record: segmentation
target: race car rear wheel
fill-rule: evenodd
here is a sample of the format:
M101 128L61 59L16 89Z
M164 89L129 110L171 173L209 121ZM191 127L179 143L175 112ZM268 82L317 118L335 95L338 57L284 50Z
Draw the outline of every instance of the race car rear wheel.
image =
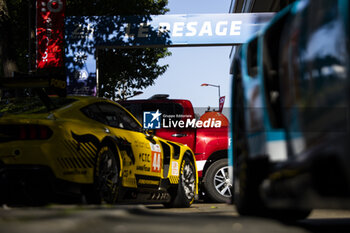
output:
M205 190L207 194L212 201L219 202L229 202L232 195L231 193L231 189L232 185L230 179L229 180L228 167L228 160L226 159L221 159L217 161L216 161L212 164L210 166L207 171L205 176L204 183Z
M87 202L91 204L100 204L104 202L106 203L113 204L117 201L120 179L119 175L120 171L120 167L119 162L116 155L111 148L107 146L103 146L97 154L96 163L94 171L94 181L93 190L86 195Z
M170 207L174 207L181 208L190 207L193 202L194 202L196 190L196 170L192 161L187 157L185 157L182 161L180 169L179 183L176 191L172 193L171 194L171 200L169 203L165 203L164 206L170 208Z

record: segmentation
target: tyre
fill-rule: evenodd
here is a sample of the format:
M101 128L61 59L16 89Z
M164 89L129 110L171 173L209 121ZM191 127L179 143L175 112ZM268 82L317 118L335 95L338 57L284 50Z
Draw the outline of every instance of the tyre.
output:
M119 178L120 169L119 160L116 155L111 148L107 146L103 146L97 154L96 162L94 170L94 183L90 190L85 195L87 203L92 204L99 204L103 203L114 204L117 200L120 182L120 176Z
M217 161L216 161L212 164L211 164L206 173L204 181L204 187L207 194L212 201L219 202L229 202L232 195L231 190L232 184L229 178L228 169L228 160L226 159L221 159Z
M234 179L234 192L233 200L236 206L237 212L242 215L260 215L265 209L260 196L259 187L265 176L265 171L268 165L264 163L268 160L262 159L249 160L249 153L247 145L247 138L245 126L243 92L241 80L237 79L234 92L235 93L234 100L234 110L233 135L232 141L233 145L233 159L234 165L233 169Z
M193 163L188 157L184 157L181 164L180 171L179 182L177 188L178 189L170 193L171 197L171 201L168 203L164 203L164 206L168 208L172 208L174 207L179 208L183 208L190 207L193 202L194 202L196 190L196 172L195 167Z
M259 188L263 180L264 175L264 169L263 171L265 161L262 159L258 159L249 161L245 154L241 154L241 156L236 157L235 165L234 170L235 175L234 184L234 202L236 206L237 212L241 215L255 215L262 216L266 213L266 209L262 201L260 194Z
M234 203L235 203L237 212L241 215L250 215L271 218L288 222L293 222L297 220L304 219L312 212L308 209L273 209L266 206L263 201L260 194L260 187L264 179L267 177L270 164L267 157L261 157L254 159L249 159L248 157L247 150L244 150L245 146L244 146L239 150L235 150L235 153L239 153L235 160L234 175L235 173L234 186ZM245 142L237 143L238 144L245 145Z
M271 164L266 156L255 157L254 159L250 158L247 143L247 135L244 126L245 124L243 110L243 104L242 88L237 88L234 92L238 94L235 99L235 113L233 133L233 151L234 159L233 157L234 166L233 170L234 178L234 189L233 199L237 212L241 215L250 215L259 216L277 219L284 221L294 221L305 218L310 214L311 210L305 209L272 209L267 207L262 200L260 193L260 187L263 181L268 175Z

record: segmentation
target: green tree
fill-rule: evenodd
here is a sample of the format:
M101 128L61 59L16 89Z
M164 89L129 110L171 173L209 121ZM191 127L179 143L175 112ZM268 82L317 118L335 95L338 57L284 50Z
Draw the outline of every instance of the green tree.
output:
M157 61L172 54L165 48L124 49L118 49L101 49L98 51L99 75L99 96L106 97L115 100L120 99L124 99L135 94L136 91L141 90L149 86L154 84L154 80L166 72L168 65L159 65ZM111 31L127 20L124 16L136 15L140 17L140 20L146 19L151 15L165 14L168 10L166 7L168 0L82 0L72 1L67 1L67 15L84 16L118 16L119 25L115 25L111 22L106 22L102 20L96 20L97 29L95 29L95 35L97 31L97 36L96 40L101 40L105 35L109 35ZM90 52L88 48L79 48L79 51ZM118 36L115 40L122 44L122 38ZM71 49L75 43L72 40ZM124 44L132 45L132 42ZM81 22L82 25L87 22ZM73 58L67 58L68 61ZM95 20L90 18L90 21ZM79 40L78 44L82 43Z
M154 84L154 80L165 72L168 66L167 64L162 66L157 63L159 59L163 58L169 54L166 49L158 48L141 48L139 49L103 49L99 50L99 68L101 71L99 87L99 95L115 100L120 99L124 99L135 94L137 90L141 90L149 86Z
M135 91L143 89L150 85L154 84L155 79L162 75L167 69L169 65L159 65L158 61L167 56L171 55L166 48L147 48L143 49L107 49L99 50L99 66L100 70L99 91L99 95L115 100L133 95ZM10 76L13 71L17 71L27 73L30 66L34 68L35 56L35 49L29 51L29 47L35 48L34 39L34 25L32 22L30 30L28 21L35 22L35 7L29 8L29 4L35 5L35 0L0 0L0 30L2 30L0 37L0 76ZM150 15L164 14L169 10L166 8L168 0L66 0L66 16L118 16L122 23L126 18L122 16L137 15L146 19ZM102 38L104 34L108 34L111 27L110 22L99 22L98 27L99 37ZM70 41L66 41L66 50L73 48L74 42ZM84 48L80 47L79 50L91 54L94 52L89 48ZM66 61L71 63L73 58L67 57ZM29 34L33 35L30 42L29 41ZM80 22L83 24L87 22Z
M34 35L34 27L30 34L29 27L29 15L34 16L34 9L29 13L30 8L29 5L30 1L26 0L0 0L0 31L1 29L0 38L0 76L11 76L14 71L28 72L29 44L29 34ZM33 50L32 58L35 55Z

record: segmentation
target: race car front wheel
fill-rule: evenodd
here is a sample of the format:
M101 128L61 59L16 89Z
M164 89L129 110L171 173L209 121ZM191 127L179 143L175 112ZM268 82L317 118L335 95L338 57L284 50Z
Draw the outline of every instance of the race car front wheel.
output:
M111 204L115 203L117 199L118 195L119 186L120 178L119 179L120 166L116 155L111 148L107 146L103 146L97 154L96 162L94 172L94 181L93 190L86 195L87 202L93 204L99 204L103 202Z
M169 203L165 203L164 206L167 207L176 207L181 208L190 207L193 202L194 202L196 190L196 171L192 161L187 157L185 157L182 161L180 169L179 183L176 191L172 193L171 194L171 200Z

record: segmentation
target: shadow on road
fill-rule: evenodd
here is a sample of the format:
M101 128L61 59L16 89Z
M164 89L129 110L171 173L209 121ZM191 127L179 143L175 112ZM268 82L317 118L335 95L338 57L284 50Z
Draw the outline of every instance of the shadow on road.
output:
M330 219L326 218L321 218L319 219L307 219L296 223L295 226L303 228L311 232L316 233L349 233L350 231L350 218L335 218Z
M125 233L161 233L165 232L170 233L224 233L228 232L251 233L350 233L350 215L345 212L342 215L333 213L332 211L324 211L312 216L312 218L297 222L293 224L280 222L272 219L267 219L255 217L245 217L239 216L232 206L221 204L211 204L196 204L189 208L166 209L159 205L141 205L71 206L57 205L38 208L16 208L0 209L0 232L29 233L43 232L48 233L70 232L71 233L90 233L100 232L107 233L112 232Z
M333 218L315 218L303 220L295 222L283 222L271 219L254 217L244 217L240 216L232 210L219 208L218 207L217 211L211 209L211 210L207 212L202 210L197 212L193 211L189 213L180 212L172 213L166 212L166 214L161 206L147 206L147 209L138 210L133 214L140 215L146 214L151 215L157 217L176 217L180 218L196 220L201 220L210 219L217 222L229 222L250 223L255 224L259 222L268 223L272 223L273 226L275 223L283 225L287 228L298 228L301 232L322 233L350 233L350 216L346 217ZM260 232L264 232L264 228L262 227Z

